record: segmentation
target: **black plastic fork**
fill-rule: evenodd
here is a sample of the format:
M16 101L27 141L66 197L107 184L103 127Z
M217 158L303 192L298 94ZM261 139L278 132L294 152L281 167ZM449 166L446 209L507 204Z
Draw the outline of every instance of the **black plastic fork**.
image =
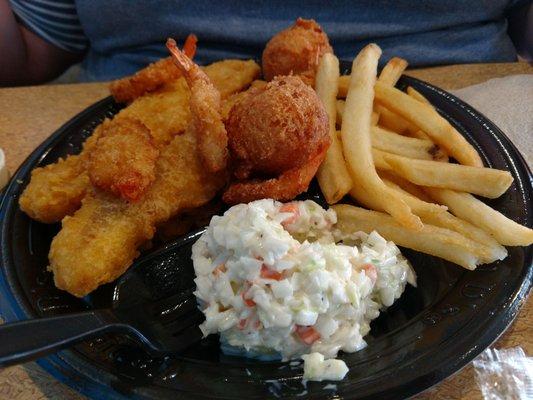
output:
M201 339L202 335L198 326L205 318L199 309L194 294L194 274L191 258L192 245L204 230L190 234L139 260L114 284L112 304L110 308L44 318L34 319L0 325L0 368L33 360L73 345L81 341L99 336L105 333L113 332L126 334L140 341L150 353L157 355L180 352Z

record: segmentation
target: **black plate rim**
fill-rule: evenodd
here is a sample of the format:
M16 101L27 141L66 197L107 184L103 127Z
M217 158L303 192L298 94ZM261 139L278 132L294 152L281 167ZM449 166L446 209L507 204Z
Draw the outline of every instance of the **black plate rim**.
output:
M532 284L533 270L530 263L529 270L519 287L515 289L513 298L502 305L506 312L489 320L502 320L503 324L492 323L488 324L492 329L487 330L484 335L480 336L476 348L458 362L452 365L430 384L423 382L416 384L410 383L411 388L402 388L403 393L410 396L425 390L439 383L442 379L458 372L485 348L498 339L508 328L516 316L520 307L526 300ZM113 398L122 399L126 398L116 392L109 392L108 387L95 376L87 376L86 371L80 371L85 367L93 367L89 362L84 365L83 360L78 360L79 370L72 362L72 357L67 350L56 355L37 361L41 366L55 377L84 394L91 397L99 397L104 393L107 398ZM402 81L417 83L438 94L447 100L456 103L459 107L485 125L501 143L501 147L506 149L507 157L515 163L515 167L525 175L526 191L532 192L532 176L527 164L518 150L505 134L483 115L459 99L445 91L415 78L403 76ZM28 165L47 156L44 150L61 140L62 134L78 121L91 115L93 111L113 101L112 97L107 97L92 105L74 117L62 126L32 152L13 176L5 190L6 196L1 198L0 205L1 210L9 192L18 184L18 177L28 172ZM7 293L18 307L10 310L2 304L1 311L12 311L4 316L8 321L24 318L31 316L31 310L25 299L12 291L13 287L7 284L4 268L0 277L0 288L5 295ZM73 375L73 371L85 379L90 379L92 387L85 382L80 382L80 377ZM424 381L424 375L418 379Z

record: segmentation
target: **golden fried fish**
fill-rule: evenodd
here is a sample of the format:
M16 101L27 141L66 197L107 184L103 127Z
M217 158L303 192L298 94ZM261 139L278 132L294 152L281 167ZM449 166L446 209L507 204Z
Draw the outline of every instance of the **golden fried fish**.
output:
M139 252L139 247L145 242L153 237L156 225L163 223L183 210L201 206L209 202L226 182L224 173L214 174L206 170L198 154L196 136L190 132L176 137L162 150L156 164L155 180L141 199L133 203L129 203L112 195L93 189L83 201L81 208L72 215L64 218L62 222L62 229L52 241L49 256L50 270L54 273L55 286L81 298L101 285L112 281L125 272Z
M100 131L98 126L93 134L87 141L80 155L70 156L51 165L33 170L30 182L19 200L20 208L31 217L41 222L52 223L61 221L66 215L70 215L80 207L82 199L92 189L87 172L87 159L92 146L96 140ZM180 78L166 84L154 92L146 94L136 99L113 118L116 124L123 118L138 119L149 129L156 147L162 150L175 136L184 132L190 120L189 99L189 90L184 79ZM247 88L260 73L260 68L254 61L226 60L207 65L204 70L220 93L222 100Z

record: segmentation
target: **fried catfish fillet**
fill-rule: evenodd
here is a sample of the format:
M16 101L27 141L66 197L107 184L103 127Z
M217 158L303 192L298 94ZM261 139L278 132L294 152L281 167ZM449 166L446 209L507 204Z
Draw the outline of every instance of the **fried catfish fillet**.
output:
M77 210L90 187L89 177L86 172L88 157L92 148L96 145L97 140L102 136L103 129L101 124L86 141L80 155L72 155L44 167L35 168L32 172L30 182L19 198L19 207L31 218L44 223L54 223L59 221L66 215L71 214Z
M66 215L70 215L80 207L82 200L91 187L87 171L87 159L100 130L98 126L94 133L87 141L80 155L69 157L54 164L34 170L30 181L19 201L22 210L32 218L45 223L60 222ZM184 79L180 78L166 84L156 91L140 97L116 115L113 121L119 122L123 118L131 118L138 119L149 129L156 147L160 150L171 141L175 136L184 132L190 120L189 99L189 90ZM204 70L220 93L223 100L231 95L247 88L260 73L260 67L253 61L225 60L208 65Z
M62 159L55 163L42 168L37 168L32 171L31 178L31 183L25 190L19 199L20 208L31 218L45 223L52 223L61 220L66 214L70 214L78 209L81 201L85 195L90 184L88 176L84 173L85 169L80 156L77 155Z
M139 246L153 237L156 225L163 223L183 210L201 206L211 200L226 181L225 172L217 174L210 173L205 168L198 153L195 135L187 133L176 137L162 150L156 164L156 179L139 202L129 203L96 189L91 191L84 199L81 208L72 215L64 218L62 222L62 229L52 241L49 255L50 269L53 273L56 286L78 297L84 296L102 284L112 281L125 272L139 252Z

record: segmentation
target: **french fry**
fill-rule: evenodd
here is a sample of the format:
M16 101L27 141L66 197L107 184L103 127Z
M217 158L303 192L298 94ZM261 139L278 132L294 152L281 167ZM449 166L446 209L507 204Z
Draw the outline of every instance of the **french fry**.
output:
M420 216L425 215L436 215L446 213L448 209L446 206L431 202L426 201L419 198L408 192L392 181L387 179L388 178L383 178L384 183L395 190L401 198L409 204L413 211L415 213ZM423 214L419 215L418 213Z
M324 105L329 118L329 132L331 140L331 144L327 152L324 160L318 170L317 177L319 184L328 204L334 204L344 197L349 191L352 186L352 181L345 164L342 147L336 133L335 125L337 86L339 75L339 61L332 53L326 53L321 59L318 69L315 82L315 89L318 96Z
M378 173L382 179L393 183L399 187L406 192L421 200L425 201L430 203L434 201L428 194L424 192L422 188L395 174L391 171L380 170Z
M367 210L357 207L344 204L338 204L332 207L337 214L337 222L336 227L344 237L359 231L369 233L376 231L386 239L392 241L398 245L448 260L470 270L474 270L481 261L474 250L478 247L478 244L454 231L430 225L423 225L422 229L418 231L411 230L403 226L388 215L380 212Z
M475 242L475 245L471 244L468 248L470 252L478 257L481 263L488 263L505 258L508 255L506 249L486 233L482 230L454 216L448 212L446 207L440 206L434 203L426 202L415 197L390 181L384 180L387 185L398 192L398 194L409 206L414 214L420 217L423 223L443 228L454 231ZM354 185L350 192L351 197L355 199L360 205L371 208L372 200L364 190L358 185ZM375 211L383 211L381 208Z
M409 122L398 115L389 110L383 106L379 104L375 104L375 112L377 112L379 116L378 124L383 127L390 130L402 135L407 135L411 133L419 130L419 128Z
M395 173L408 180L418 185L432 187L444 188L471 193L490 198L496 198L503 194L513 182L513 178L509 172L495 169L474 167L457 164L443 163L434 161L420 160L416 160L388 153L383 156L384 160L392 169Z
M380 53L379 48L369 45L354 60L351 76L339 77L338 96L347 100L336 100L336 119L341 125L341 140L348 171L354 183L348 194L357 202L375 212L343 204L333 206L338 216L337 227L346 234L362 231L369 233L375 229L386 238L402 246L446 259L469 269L475 269L476 265L503 259L508 255L504 245L525 246L533 244L533 230L518 224L475 198L472 194L496 199L509 188L513 181L511 174L506 171L484 168L481 158L475 149L447 120L443 118L422 94L412 87L407 87L407 94L393 87L408 64L400 59L389 60L376 82L374 73ZM372 104L377 124L369 122ZM452 157L461 164L448 164L448 156ZM368 86L374 81L374 93Z
M375 148L372 148L372 154L373 160L375 167L381 171L388 171L392 172L393 170L390 164L389 165L385 159L386 154L390 154Z
M378 113L374 111L372 111L371 118L371 126L377 126L379 120L379 116L380 117Z
M387 129L404 136L433 141L426 133L413 124L379 104L375 104L375 109L379 119L378 121L379 125L386 129ZM446 157L441 160L443 161L447 161L448 157L445 151L441 147L440 152Z
M372 195L371 195L360 185L354 184L349 192L350 196L354 201L360 205L365 207L376 211L385 212L384 208L380 204L376 203Z
M389 64L386 65L382 71L378 79L381 82L394 86L397 82L401 76L403 72L407 66L407 61L400 58L395 57L388 62L393 62L393 65L388 68ZM338 98L346 98L348 91L350 80L350 75L344 75L339 77ZM402 62L405 62L405 65L402 69ZM392 60L401 60L400 62Z
M336 117L336 121L338 125L342 125L342 116L344 112L345 102L344 100L337 100ZM373 111L371 117L371 125L375 127L378 123L379 118L379 114L377 112Z
M402 58L394 57L388 61L388 62L382 70L377 81L390 86L395 86L397 82L400 78L403 72L408 66L408 62Z
M527 246L533 244L533 230L517 223L487 205L473 196L467 193L443 189L431 188L424 188L424 190L434 199L440 203L445 204L453 214L486 231L496 239L500 244L510 246Z
M426 133L421 130L417 130L413 132L411 131L409 131L409 135L407 136L420 139L431 140L431 139Z
M346 98L350 81L350 75L344 75L339 78L338 92L337 96L340 98Z
M370 132L373 101L373 89L376 78L376 72L378 60L381 54L381 50L376 44L370 44L363 49L355 59L352 66L351 77L343 118L341 131L344 154L352 180L363 187L372 197L373 201L405 226L415 229L421 229L422 223L419 218L414 215L406 204L394 194L394 192L383 183L376 172L372 157Z
M394 183L385 179L384 182L390 187L397 191L402 198L411 208L413 212L421 218L424 223L452 230L478 243L476 253L484 264L504 259L507 255L507 250L485 231L475 226L468 222L456 217L447 211L447 207L423 201L410 194Z
M378 174L380 177L382 173L393 173L392 167L385 161L385 156L390 153L385 152L376 148L372 148L372 152L373 160L375 168L379 170ZM342 144L342 132L337 130L337 136L339 140ZM403 178L397 177L412 186L417 187L416 185L408 181Z
M398 114L405 119L416 125L431 137L434 142L442 146L448 154L462 164L470 166L479 167L483 166L482 160L477 152L456 129L454 129L448 121L442 117L430 106L414 99L405 93L395 88L377 82L375 86L375 92L376 100L390 110Z
M397 57L393 57L385 66L379 75L378 82L394 87L401 76L403 72L406 68L408 64L406 60ZM396 120L396 124L400 123L400 127L404 128L403 127L404 124L407 130L409 123L402 121L397 122L398 118L389 114L384 119L383 123L387 125L387 119L391 121L391 124L395 124L392 120ZM378 108L375 112L378 114L378 121L380 117L380 112Z
M338 99L336 102L336 122L339 127L342 123L342 118L344 111L345 105L345 101L343 100Z
M428 140L433 142L429 136L415 125L379 104L375 104L375 108L378 112L379 122L382 126L402 135L414 138ZM441 148L439 148L438 161L448 162L448 154ZM416 92L417 95L424 99L424 103L429 104L429 103L420 93L415 91L412 87L408 87L412 93Z
M419 214L433 214L444 213L447 211L447 207L421 200L400 188L399 186L390 181L383 179L385 184L398 192L397 194L411 207L412 211L420 217L423 216ZM360 204L368 208L372 208L376 211L384 212L384 209L380 206L373 208L374 203L372 197L359 185L354 185L350 191L350 196Z
M470 245L469 250L478 257L482 263L488 263L503 259L508 255L506 249L502 246L493 238L483 230L473 225L454 216L447 211L447 207L422 200L403 190L402 188L391 181L383 179L386 184L398 193L402 200L406 202L414 213L426 224L432 225L454 231L475 242L476 246ZM361 205L371 208L372 200L364 190L358 185L354 185L349 194ZM384 211L381 208L375 211Z
M377 104L375 107L379 125L386 129L394 132L406 137L427 140L434 143L432 139L423 131L413 124L387 109L381 105ZM439 147L439 161L448 162L448 155L443 149Z
M406 136L420 139L429 140L433 143L435 143L433 141L424 131L420 130L412 131L410 130ZM449 162L449 158L448 155L445 150L440 147L439 146L440 159L437 161L445 162Z
M413 87L409 86L408 88L407 86L407 94L413 98L421 102L426 104L431 105L431 103L419 92L415 89Z
M425 140L407 137L396 134L392 132L376 126L372 126L371 131L372 147L387 152L400 155L411 158L438 161L447 160L447 156L442 152L438 145L433 144L433 142L429 140Z
M413 132L409 130L407 137L410 137L419 139L428 140L434 143L432 139L423 131L422 130L418 130ZM443 149L439 146L435 144L434 144L439 150L438 159L435 161L448 162L449 162L449 158L448 155L444 149Z

